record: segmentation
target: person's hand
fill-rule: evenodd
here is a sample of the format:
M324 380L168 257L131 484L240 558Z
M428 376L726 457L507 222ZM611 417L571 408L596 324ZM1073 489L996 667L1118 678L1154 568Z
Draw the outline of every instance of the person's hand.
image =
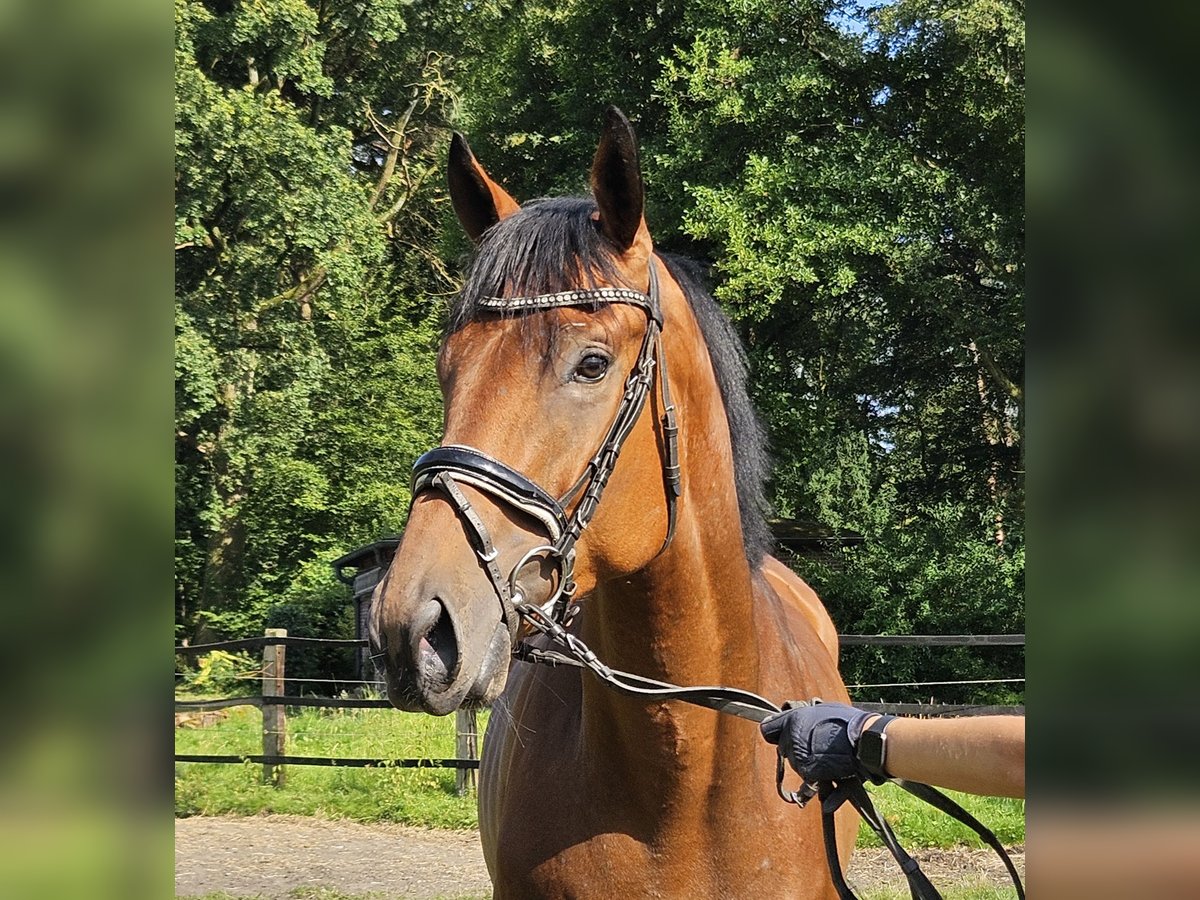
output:
M764 738L770 743L777 745L794 770L809 783L866 776L856 756L856 746L866 724L877 715L840 703L832 702L803 706L787 710L762 722L760 728Z

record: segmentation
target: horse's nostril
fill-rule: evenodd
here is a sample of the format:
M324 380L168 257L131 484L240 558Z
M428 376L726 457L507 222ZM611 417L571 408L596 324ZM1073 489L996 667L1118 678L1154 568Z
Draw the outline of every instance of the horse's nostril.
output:
M419 660L418 667L428 681L449 685L457 674L459 658L457 640L452 622L443 605L438 601L439 613L435 621L419 642L418 647Z

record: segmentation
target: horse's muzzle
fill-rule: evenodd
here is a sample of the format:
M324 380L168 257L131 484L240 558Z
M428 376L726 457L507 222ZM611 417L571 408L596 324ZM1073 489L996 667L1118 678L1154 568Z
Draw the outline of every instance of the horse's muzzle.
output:
M461 707L490 703L498 694L506 679L508 659L511 651L508 629L500 622L490 637L464 634L451 611L451 604L436 597L424 602L402 626L391 629L372 627L370 634L373 655L384 675L389 700L397 709L443 716ZM483 644L477 668L464 661L463 642Z

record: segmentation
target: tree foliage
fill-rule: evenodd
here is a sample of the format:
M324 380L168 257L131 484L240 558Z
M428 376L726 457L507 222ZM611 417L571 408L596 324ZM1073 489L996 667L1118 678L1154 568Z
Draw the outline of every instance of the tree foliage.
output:
M716 245L718 295L745 325L777 449L776 498L781 510L860 530L868 541L838 568L813 570L843 631L993 631L1022 629L1023 515L1023 14L1019 4L989 0L904 0L870 12L857 35L839 27L828 6L733 6L667 59L659 86L668 102L673 139L693 148L692 155L673 154L671 165L693 201L684 212L684 230Z
M758 402L773 437L775 510L862 532L866 545L806 565L844 631L1009 631L1023 628L1024 5L1020 0L895 0L889 3L680 0L484 0L478 3L200 3L177 3L177 259L177 362L181 588L186 613L258 610L315 588L330 551L400 526L405 500L403 466L436 432L439 405L430 373L437 293L451 289L461 241L441 202L440 167L450 124L467 131L493 173L519 198L582 191L601 110L615 102L634 118L642 143L651 229L660 245L711 263L715 294L734 318L751 352ZM1013 669L1020 654L945 654L936 665L961 674ZM846 657L850 680L881 682L879 660L857 650ZM917 652L888 666L930 668Z
M865 546L805 566L844 631L1010 631L1023 629L1024 9L1015 0L905 0L862 7L828 2L622 2L514 3L493 36L494 56L478 59L468 79L476 88L466 108L472 130L483 133L493 171L524 196L576 187L603 103L617 97L634 116L644 148L651 230L662 245L712 261L716 295L738 323L752 355L758 404L769 424L776 459L774 497L777 511L864 533ZM909 655L930 678L930 665L966 675L1018 669L1019 652ZM850 681L892 682L871 653L854 649L845 655ZM888 651L887 670L896 668L898 655Z
M229 632L260 626L273 604L329 590L328 559L358 542L401 527L408 498L403 461L434 440L440 415L431 361L437 338L437 305L430 297L451 287L438 253L437 177L453 97L437 55L426 50L420 8L408 3L201 2L178 0L176 9L176 298L177 618L190 628L205 622Z

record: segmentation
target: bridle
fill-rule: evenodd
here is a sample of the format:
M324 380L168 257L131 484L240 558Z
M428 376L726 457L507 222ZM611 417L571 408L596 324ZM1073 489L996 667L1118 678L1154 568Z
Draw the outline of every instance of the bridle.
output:
M675 699L759 721L781 709L773 703L751 692L718 686L682 687L614 669L603 663L568 627L579 606L573 605L575 545L591 521L623 447L643 411L657 372L663 404L661 422L663 476L668 517L666 534L657 555L668 549L675 533L681 482L678 447L678 429L661 338L663 320L657 264L650 258L647 294L627 288L605 287L512 298L488 297L481 301L483 308L503 313L524 313L568 307L593 307L614 304L634 305L646 312L647 322L638 357L625 381L624 392L604 439L574 485L558 499L519 471L474 447L449 444L426 452L413 465L412 498L429 491L441 492L451 502L500 603L502 619L509 631L515 658L526 662L585 667L618 692L650 699ZM549 542L529 549L505 577L497 563L498 552L487 528L459 486L466 483L536 521L545 529ZM523 567L539 557L553 561L557 572L549 598L539 604L525 601L516 583ZM518 638L522 620L562 650L540 648Z
M556 498L518 470L476 448L464 445L445 445L426 452L414 463L411 494L414 500L423 492L438 491L451 502L500 604L502 620L508 629L515 658L526 662L586 667L616 691L649 699L675 699L758 721L780 710L777 705L751 692L718 686L682 687L614 669L604 664L568 627L579 607L571 603L577 586L574 581L575 545L591 521L623 447L645 407L657 371L663 406L661 421L662 468L667 510L667 531L657 556L668 548L675 533L681 482L678 447L678 429L661 338L663 319L657 266L653 256L649 262L648 293L614 287L573 290L533 296L484 298L479 305L499 313L528 313L568 307L591 307L618 304L637 306L647 314L647 324L637 359L625 381L624 392L604 439L576 482L561 498ZM459 485L467 484L540 523L550 541L527 550L506 576L497 564L498 552L488 529ZM527 602L516 585L520 571L538 557L553 561L556 571L550 598L540 603ZM522 620L563 650L538 648L518 638Z
M539 312L558 308L625 304L640 307L648 316L640 352L627 380L615 417L599 447L573 486L557 499L519 471L474 447L448 444L425 452L413 466L411 498L432 490L444 494L453 505L497 597L516 659L528 662L585 668L617 692L649 700L679 700L760 723L782 709L756 693L720 686L683 687L607 667L569 628L573 614L575 545L591 521L623 447L643 411L657 371L663 403L661 456L668 517L667 533L658 554L666 550L674 537L681 480L678 452L678 430L661 339L663 320L656 263L650 258L648 294L625 288L607 287L511 298L487 297L479 305L497 313ZM842 874L837 852L834 813L844 802L853 805L902 867L914 900L940 900L941 896L924 875L916 861L902 849L885 818L876 811L860 779L802 785L798 791L784 791L784 756L777 759L776 786L781 799L802 807L815 797L820 801L824 844L835 888L841 900L857 900ZM549 539L526 552L505 577L497 563L498 552L488 530L459 485L468 484L541 524ZM969 826L1001 856L1022 900L1025 893L1016 869L994 834L953 801L928 785L893 778L893 782ZM538 604L525 600L516 584L522 568L540 557L554 562L556 572L549 599ZM522 620L562 649L537 648L518 638Z
M663 474L667 511L667 531L659 555L669 546L675 532L677 503L681 488L678 452L678 431L661 340L663 321L656 263L650 258L648 294L627 288L605 287L519 297L486 297L479 303L484 309L500 313L529 313L569 307L592 307L616 304L634 305L646 313L647 323L639 353L626 381L616 414L601 444L571 489L557 499L518 470L476 448L457 444L441 446L425 453L414 463L411 494L414 500L423 492L440 491L451 502L491 583L501 607L501 616L515 648L521 615L529 617L528 604L516 584L523 567L540 558L553 562L555 574L549 599L540 602L540 612L551 621L565 627L573 613L575 545L593 517L625 443L641 415L657 373L664 407L661 419ZM549 541L528 550L505 577L497 563L498 552L489 532L459 485L467 484L540 523Z

